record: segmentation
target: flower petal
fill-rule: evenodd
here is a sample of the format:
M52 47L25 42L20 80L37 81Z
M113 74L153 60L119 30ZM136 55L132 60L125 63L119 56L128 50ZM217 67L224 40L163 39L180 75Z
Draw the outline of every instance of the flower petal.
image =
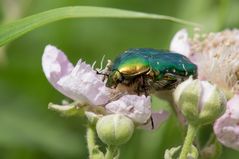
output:
M105 106L106 110L110 112L111 113L121 114L126 116L130 118L135 122L141 124L142 124L146 123L149 119L151 115L151 104L150 97L141 96L133 95L125 95L118 99L118 100L110 102L110 103Z
M103 82L96 73L91 67L91 66L80 60L79 61L73 70L69 75L62 78L58 81L58 83L64 90L64 92L66 92L68 96L75 100L85 101L86 102L92 105L101 105L105 104L109 101L110 95L110 89L106 88L104 83Z
M214 131L219 141L226 146L234 149L239 150L239 109L239 94L236 94L232 99L228 101L227 105L227 109L225 113L219 118L217 120L214 125Z
M73 70L73 66L69 61L63 52L55 47L50 45L47 45L45 48L42 58L42 64L43 70L49 82L58 90L63 93L62 90L61 86L60 86L56 83L63 77L67 75Z
M91 105L101 105L105 104L109 101L110 95L110 89L105 87L104 83L96 73L91 67L91 66L80 60L74 68L62 51L59 50L53 46L48 45L45 49L42 60L43 69L45 74L47 78L53 86L66 96L70 97L72 99L77 101L84 102Z
M178 31L174 36L171 42L170 46L170 50L181 54L187 57L191 56L190 55L190 48L188 38L188 33L186 29L181 29L183 30Z
M168 119L169 115L170 114L166 111L162 110L157 112L152 112L151 117L151 118L146 124L141 126L143 128L149 130L153 130L159 128L162 123L166 120Z

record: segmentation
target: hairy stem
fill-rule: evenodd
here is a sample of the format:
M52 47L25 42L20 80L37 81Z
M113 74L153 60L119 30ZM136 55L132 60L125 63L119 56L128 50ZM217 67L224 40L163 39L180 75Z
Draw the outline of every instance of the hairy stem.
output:
M116 153L118 152L118 148L115 146L109 145L107 149L107 151L105 155L105 159L115 159L113 158L118 155Z
M95 132L93 127L89 125L88 124L86 136L87 141L87 145L89 154L89 159L92 159L93 155L93 151L96 145L95 144Z
M187 134L183 145L182 150L180 154L179 159L187 159L187 156L191 149L193 141L195 137L197 131L197 127L193 125L189 124L188 127Z

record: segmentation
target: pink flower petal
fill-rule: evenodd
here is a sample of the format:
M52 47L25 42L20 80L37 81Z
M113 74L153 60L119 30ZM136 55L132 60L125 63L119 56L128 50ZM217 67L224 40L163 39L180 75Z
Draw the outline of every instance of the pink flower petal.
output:
M66 96L72 99L77 101L84 102L91 105L101 105L105 104L109 101L110 95L110 89L106 88L102 81L96 73L91 67L91 66L85 63L80 60L75 67L70 63L64 53L53 46L49 45L45 49L43 54L42 61L43 70L47 78L52 85L58 90Z
M171 42L170 46L170 50L181 54L187 57L191 56L190 55L190 48L188 38L188 33L186 29L181 29L183 30L178 31L174 36Z
M48 80L55 88L61 92L62 92L62 88L57 83L58 80L67 75L73 70L73 66L69 61L63 52L55 47L50 45L47 45L45 48L42 58L42 64L43 70Z
M236 94L232 99L228 101L227 105L227 109L225 113L218 119L217 120L214 125L214 131L219 141L226 146L234 149L239 150L239 94Z
M85 101L90 104L95 105L101 105L105 104L109 101L110 95L110 89L106 88L104 84L101 79L97 76L96 72L91 68L91 66L80 60L77 64L73 70L69 75L62 78L58 81L58 84L62 87L64 92L66 92L68 96L75 100L84 101Z
M111 102L105 106L106 110L110 112L111 113L121 114L126 116L130 118L135 122L141 124L142 124L146 123L149 119L151 115L151 104L150 97L141 96L133 95L124 95L126 96L122 96L120 99Z
M162 110L157 112L152 112L151 117L152 117L146 124L141 126L142 128L150 130L159 128L160 126L164 121L168 119L169 115L170 114L166 111ZM152 122L153 124L154 127L152 127Z

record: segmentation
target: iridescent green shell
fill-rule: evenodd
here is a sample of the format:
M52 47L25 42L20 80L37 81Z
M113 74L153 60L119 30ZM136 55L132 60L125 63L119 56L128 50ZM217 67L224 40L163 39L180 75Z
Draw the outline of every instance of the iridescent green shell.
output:
M197 66L191 62L188 58L180 54L171 52L169 51L160 50L143 48L137 48L135 49L130 49L126 51L122 54L115 60L113 64L112 71L117 70L121 71L120 70L126 67L133 68L138 67L136 66L142 65L146 68L150 68L156 71L159 71L161 75L162 74L169 72L183 76L191 76L189 75L196 76L197 74ZM136 74L132 71L132 75Z
M146 78L144 82L147 82L146 86L154 87L158 90L163 89L170 89L174 87L181 82L186 79L190 76L197 77L197 66L191 62L188 58L180 54L168 51L163 50L159 50L147 48L137 48L135 49L130 49L121 54L118 58L116 58L111 69L111 73L110 74L107 82L107 86L111 87L112 85L116 85L119 83L128 83L135 82L135 79L139 77Z

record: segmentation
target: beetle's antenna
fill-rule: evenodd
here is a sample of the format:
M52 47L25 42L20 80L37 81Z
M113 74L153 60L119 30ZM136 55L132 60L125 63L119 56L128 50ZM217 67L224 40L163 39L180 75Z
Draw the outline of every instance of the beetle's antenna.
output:
M107 78L108 78L110 74L110 69L112 65L112 64L111 60L107 60L107 63L104 69L102 67L103 67L103 63L105 56L106 55L104 55L101 61L101 67L100 69L96 69L96 73L102 75L104 75L103 80L104 82L107 76Z

